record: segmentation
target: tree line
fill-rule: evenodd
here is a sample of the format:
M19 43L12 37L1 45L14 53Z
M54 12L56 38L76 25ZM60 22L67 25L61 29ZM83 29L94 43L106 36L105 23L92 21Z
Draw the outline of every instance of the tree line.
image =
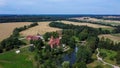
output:
M0 53L2 53L4 51L8 51L15 48L19 48L21 45L25 45L25 43L23 41L19 40L19 32L20 32L27 29L38 25L38 23L34 23L30 24L30 25L18 28L15 28L12 33L12 35L8 38L7 38L0 42Z
M46 21L50 21L63 20L67 18L63 16L56 16L52 15L54 16L48 15L42 15L44 16L40 15L4 15L6 16L2 15L4 16L0 16L0 23L14 22L35 22Z

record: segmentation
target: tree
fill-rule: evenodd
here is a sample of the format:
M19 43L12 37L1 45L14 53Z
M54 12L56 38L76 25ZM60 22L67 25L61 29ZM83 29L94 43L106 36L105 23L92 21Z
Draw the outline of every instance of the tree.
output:
M39 51L43 45L44 47L44 44L42 40L40 39L38 40L30 40L30 43L35 45L35 46Z
M118 51L116 57L117 64L120 64L120 51Z
M3 50L0 46L0 54L1 52L2 54Z
M77 56L77 62L84 62L89 63L91 60L92 53L89 48L88 48L84 46L80 46L78 47Z
M91 36L87 38L87 42L86 46L88 46L92 51L94 53L97 47L98 41L99 43L99 38L97 37Z
M70 62L68 61L64 61L62 64L62 68L70 68Z
M104 68L100 65L95 66L97 67L93 67L96 68Z
M71 37L68 42L68 45L72 48L74 49L76 44L75 39L72 37Z
M16 37L10 37L6 39L1 42L1 46L0 46L2 49L6 49L7 51L13 49L13 48L17 48L21 45L24 45L25 43L21 41Z
M87 39L88 35L88 31L89 30L85 29L79 34L79 39L82 41L86 39Z
M87 68L86 63L84 62L81 62L73 64L72 68Z

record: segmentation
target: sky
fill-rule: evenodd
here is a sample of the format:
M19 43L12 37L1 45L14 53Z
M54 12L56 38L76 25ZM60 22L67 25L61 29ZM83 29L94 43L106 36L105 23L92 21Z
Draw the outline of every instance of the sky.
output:
M0 14L120 14L120 0L0 0Z

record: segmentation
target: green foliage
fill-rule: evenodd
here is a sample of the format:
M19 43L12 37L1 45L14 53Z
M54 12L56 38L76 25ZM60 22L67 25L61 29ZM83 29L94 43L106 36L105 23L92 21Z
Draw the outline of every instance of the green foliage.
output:
M100 55L103 59L108 56L105 54L107 53L101 53L100 51Z
M81 62L73 64L72 68L87 68L86 63L84 62Z
M36 49L40 50L43 45L44 47L44 44L42 40L40 39L38 40L30 40L30 43L34 45L35 45Z
M49 40L47 39L51 37L51 33L50 32L46 32L43 36L46 42L47 41Z
M27 29L38 25L38 23L34 23L30 24L30 25L17 28L14 29L13 34L14 35L15 33L15 35L20 32Z
M70 62L68 61L64 61L62 64L62 68L70 68Z
M56 32L48 32L43 35L43 36L46 42L47 40L48 42L48 38L51 38L52 35L54 38L58 38L59 36L60 35Z
M92 53L89 48L88 48L84 46L80 46L78 47L77 58L77 62L86 62L87 63L91 62Z
M10 37L6 39L1 42L1 46L3 50L4 48L6 51L10 50L14 48L18 48L21 44L22 45L26 44L21 41L17 39L19 38L14 37Z
M103 38L99 41L98 46L100 48L111 50L118 51L120 50L120 43L115 43L111 40L109 39L105 39Z
M120 51L118 51L116 56L116 60L117 64L120 64Z
M99 40L99 38L95 36L89 36L86 41L87 42L86 46L88 46L91 50L93 53L94 53L97 47Z
M117 53L116 51L105 49L99 49L100 53L100 57L102 57L104 61L112 64L116 64L116 61L115 61Z
M33 52L35 50L34 46L30 46L29 49L29 51Z
M93 67L96 68L104 68L100 65L95 66L97 67Z
M75 48L76 44L75 39L72 37L71 37L68 42L68 44L71 48Z
M87 39L88 35L88 31L89 30L85 29L79 34L79 39L82 41L86 39Z
M25 45L25 43L18 39L19 35L19 31L20 32L34 26L39 25L37 23L34 23L30 24L30 25L18 28L16 28L13 30L13 34L8 38L3 40L0 44L1 49L5 49L7 51L8 51L14 48L19 48L21 44L22 45ZM3 50L1 50L1 51L2 51Z

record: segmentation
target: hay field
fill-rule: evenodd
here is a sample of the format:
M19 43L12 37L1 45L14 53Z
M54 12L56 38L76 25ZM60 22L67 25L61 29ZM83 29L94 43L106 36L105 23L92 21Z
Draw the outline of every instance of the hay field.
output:
M46 33L47 32L51 32L59 30L60 30L62 29L50 27L49 24L51 22L38 22L39 25L31 28L21 32L19 33L24 36L31 35L36 35L38 33L42 35Z
M109 34L103 34L105 35L101 35L97 36L100 38L105 37L103 38L108 38L115 42L120 42L120 36L117 36Z
M96 24L86 23L81 23L77 22L79 23L75 22L65 21L60 21L66 24L71 24L75 25L86 26L96 28L106 28L113 29L113 28L109 26L105 26Z
M17 27L21 27L25 25L29 25L31 23L29 22L16 22L12 23L0 23L0 41L1 41L6 38L10 36L11 35L13 30Z
M86 17L80 17L82 18L77 17L79 18L74 18L72 19L82 20L94 22L103 22L107 24L118 25L120 25L120 21L110 20L106 20L94 18ZM89 19L84 19L84 18L88 18Z

